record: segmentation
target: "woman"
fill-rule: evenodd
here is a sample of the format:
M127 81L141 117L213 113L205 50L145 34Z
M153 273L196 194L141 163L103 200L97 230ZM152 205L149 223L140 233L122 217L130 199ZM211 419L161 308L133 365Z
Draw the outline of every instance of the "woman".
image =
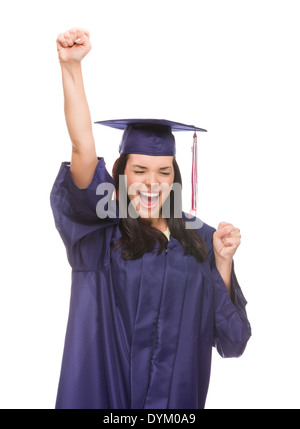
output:
M121 155L114 165L113 178L107 172L103 158L97 158L89 110L85 95L81 70L81 61L91 48L88 30L75 28L57 36L57 46L61 68L65 102L65 116L72 144L71 164L63 162L51 192L51 203L56 225L66 247L68 259L72 269L72 287L69 317L56 408L126 408L193 409L204 408L209 383L212 346L224 357L238 356L243 353L251 332L245 309L246 302L234 273L233 256L240 242L240 231L231 224L220 223L218 230L204 224L196 230L187 226L191 220L183 212L180 218L175 217L174 193L170 191L172 184L181 182L179 169L174 155L174 144L171 128L163 122L138 124L133 121L126 123L120 150ZM121 205L117 204L117 214L113 213L111 200L112 190L116 188L116 198L120 203L122 190L120 179L125 175L126 209L131 206L131 216L120 216ZM170 202L170 217L166 218L161 211ZM109 195L98 190L104 184L110 184ZM114 121L117 127L122 121ZM106 197L107 204L101 204Z

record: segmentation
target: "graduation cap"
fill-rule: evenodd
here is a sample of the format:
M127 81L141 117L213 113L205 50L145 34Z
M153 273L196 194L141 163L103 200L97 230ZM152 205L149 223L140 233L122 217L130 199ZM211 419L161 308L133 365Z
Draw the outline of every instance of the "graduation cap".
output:
M193 125L189 125L162 119L121 119L117 120L96 121L95 123L122 130L124 130L121 142L119 146L119 154L141 154L155 156L175 156L176 152L175 139L172 132L185 131L193 131L193 145L192 150L193 154L192 165L192 201L190 214L196 215L197 205L197 136L196 131L206 132L206 130Z

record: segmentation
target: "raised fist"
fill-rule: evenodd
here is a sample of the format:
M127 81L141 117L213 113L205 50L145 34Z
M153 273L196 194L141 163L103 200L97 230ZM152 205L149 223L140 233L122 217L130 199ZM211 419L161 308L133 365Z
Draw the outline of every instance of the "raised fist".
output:
M236 251L240 244L241 237L240 230L229 223L225 222L221 222L218 227L218 230L214 232L213 237L213 246L215 254L215 257L224 260L231 260Z
M58 35L56 42L57 44L57 49L59 57L59 62L80 62L87 54L91 50L91 46L89 33L86 29L80 28L73 28Z

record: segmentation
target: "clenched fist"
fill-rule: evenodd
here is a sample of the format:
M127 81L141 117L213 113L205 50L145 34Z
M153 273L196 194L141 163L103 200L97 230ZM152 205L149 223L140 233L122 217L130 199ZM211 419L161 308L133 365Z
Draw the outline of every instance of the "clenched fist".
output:
M231 261L235 252L240 244L241 235L239 229L235 227L231 224L225 222L221 222L218 227L218 229L213 235L213 246L216 259L218 258L224 261L226 260Z
M90 40L89 33L86 29L80 28L73 28L58 35L56 42L57 44L57 49L59 57L59 62L80 62L88 53L91 49L91 45Z

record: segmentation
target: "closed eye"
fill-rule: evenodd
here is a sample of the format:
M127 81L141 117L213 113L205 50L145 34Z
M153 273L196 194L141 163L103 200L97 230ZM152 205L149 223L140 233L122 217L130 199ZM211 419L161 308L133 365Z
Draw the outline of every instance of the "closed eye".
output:
M135 174L142 174L145 172L143 171L134 171ZM167 175L166 176L170 175L170 173L159 172L163 175Z

